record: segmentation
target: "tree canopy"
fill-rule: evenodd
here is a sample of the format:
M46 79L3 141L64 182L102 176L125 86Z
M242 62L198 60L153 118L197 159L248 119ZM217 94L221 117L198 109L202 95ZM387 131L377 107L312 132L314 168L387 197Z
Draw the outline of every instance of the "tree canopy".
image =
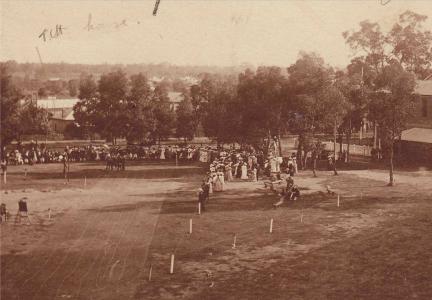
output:
M20 104L20 101L23 97L19 89L11 82L11 78L5 65L0 65L1 71L1 83L0 87L1 93L1 147L3 148L15 140L20 140L22 135L27 134L42 134L46 135L49 131L48 121L49 115L45 109L37 107L37 105L31 102L30 103Z
M381 137L385 141L389 154L390 163L389 176L389 185L393 185L394 181L393 174L393 161L394 141L406 127L406 123L412 110L412 103L416 77L422 79L431 74L431 59L432 37L431 32L421 28L427 17L410 11L406 11L400 15L398 21L389 32L383 34L379 24L366 21L360 23L360 30L352 32L344 32L343 35L348 45L354 50L361 50L353 60L348 70L353 77L361 65L361 80L363 97L368 99L368 118L374 121L379 125Z

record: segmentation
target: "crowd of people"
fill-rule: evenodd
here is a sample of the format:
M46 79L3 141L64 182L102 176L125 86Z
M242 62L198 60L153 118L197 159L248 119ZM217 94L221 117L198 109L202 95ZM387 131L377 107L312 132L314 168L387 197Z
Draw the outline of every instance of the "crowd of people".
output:
M13 165L53 163L60 163L66 160L71 162L107 161L120 156L122 160L151 160L155 161L160 160L170 160L189 161L204 160L200 158L199 151L205 148L192 145L190 146L182 146L176 145L143 147L139 146L129 146L125 147L109 146L105 144L101 145L71 146L66 146L63 150L49 148L44 144L36 144L32 143L24 146L18 145L12 150L3 149L2 154L2 161L9 165Z
M271 189L274 190L274 184L278 184L282 182L282 176L286 179L287 185L280 193L281 198L275 207L279 206L286 200L291 200L295 201L300 195L298 186L294 184L293 178L298 171L295 152L289 157L283 158L276 152L270 151L266 157L262 151L256 151L252 146L241 150L233 149L228 150L222 149L217 151L213 150L214 157L210 160L209 168L198 191L198 199L202 211L205 211L206 202L209 200L211 194L225 191L225 185L231 181L246 181L257 182L259 178L269 178L269 180L264 182L265 187L268 187L267 183L271 183Z

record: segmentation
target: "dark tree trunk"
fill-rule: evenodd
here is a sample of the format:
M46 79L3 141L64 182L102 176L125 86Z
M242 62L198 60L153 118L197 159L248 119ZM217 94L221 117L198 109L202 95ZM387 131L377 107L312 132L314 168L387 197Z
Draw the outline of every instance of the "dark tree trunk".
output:
M307 168L307 160L308 156L307 158L308 152L304 151L304 158L303 169L302 167L303 170Z
M317 157L316 152L313 156L313 176L316 177L317 177L316 173Z
M391 143L390 147L389 160L389 182L388 186L394 186L394 166L393 162L394 156L394 148L393 150L394 144L394 140L392 140Z
M297 152L296 157L297 155L298 168L303 170L303 159L302 155L303 147L303 140L301 135L299 135L298 145L297 148Z
M271 143L272 138L271 135L270 130L268 130L267 140L266 151L265 153L267 157L268 153L269 155L269 151Z
M334 175L338 175L337 169L336 166L336 160L334 160L333 167Z
M347 151L346 156L347 154L346 160L347 158L347 162L350 162L350 144L352 124L351 125L351 120L350 118L349 126L347 134Z
M278 134L278 146L279 150L278 148L279 152L279 156L282 156L282 152L281 141L280 134Z
M336 147L337 131L337 124L335 119L334 126L334 152L333 156L334 154L334 158L333 167L334 175L338 175L336 167Z
M373 149L374 147L376 150L377 146L377 125L375 120L373 123L374 135Z

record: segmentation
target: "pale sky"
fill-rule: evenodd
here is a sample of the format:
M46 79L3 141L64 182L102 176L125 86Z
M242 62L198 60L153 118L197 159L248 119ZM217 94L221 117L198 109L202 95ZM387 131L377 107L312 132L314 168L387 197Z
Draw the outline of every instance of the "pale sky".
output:
M432 17L432 1L391 1L383 6L380 0L360 1L249 1L239 0L201 1L161 0L157 16L152 16L155 0L117 1L71 1L10 1L0 0L1 22L0 61L15 60L19 62L39 62L36 47L40 50L43 62L95 63L154 63L167 62L180 65L238 65L245 62L257 65L272 65L287 66L294 62L300 50L317 52L331 65L342 67L348 63L353 54L345 44L341 34L344 30L357 29L359 22L366 19L379 22L386 30L397 20L398 15L408 9ZM39 36L45 28L55 31L56 25L64 26L63 35L45 42ZM104 24L90 31L85 29L91 13L91 25ZM428 19L426 29L432 29L432 20ZM117 29L114 23L120 24L124 19L127 26L120 25Z

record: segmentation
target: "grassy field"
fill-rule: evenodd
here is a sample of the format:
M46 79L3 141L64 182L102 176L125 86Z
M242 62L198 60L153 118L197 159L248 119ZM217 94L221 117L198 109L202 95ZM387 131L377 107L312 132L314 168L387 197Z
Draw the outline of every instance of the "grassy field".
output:
M1 299L313 299L432 299L432 175L431 171L415 172L396 172L396 187L386 187L387 172L379 170L344 170L337 177L321 170L316 178L307 170L294 178L302 191L301 200L287 204L276 210L271 207L278 197L264 188L262 182L229 182L224 192L212 194L204 214L197 215L196 190L205 171L200 165L180 165L149 163L130 165L127 170L106 172L102 164L72 164L69 182L62 177L62 165L51 164L28 167L26 177L23 166L9 167L7 184L2 186L2 200L14 216L19 198L27 197L32 225L14 224L13 220L1 225ZM324 193L327 183L340 195L340 207L336 197ZM175 257L174 274L169 274L171 254ZM189 234L189 223L192 218L193 232ZM268 231L273 218L273 233ZM234 236L237 244L233 249ZM52 212L49 220L48 209Z

